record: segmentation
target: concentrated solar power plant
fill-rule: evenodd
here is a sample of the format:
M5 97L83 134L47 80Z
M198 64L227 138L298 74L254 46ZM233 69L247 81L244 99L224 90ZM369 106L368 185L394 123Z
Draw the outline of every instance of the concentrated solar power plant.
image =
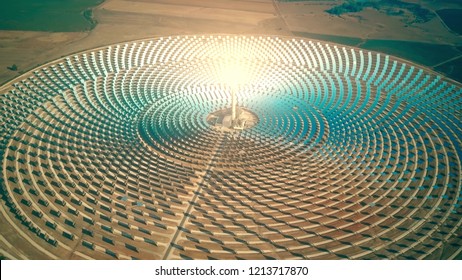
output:
M462 249L462 193L461 186L462 126L461 120L462 90L460 85L421 67L383 54L306 39L287 37L212 35L155 38L113 45L69 56L40 67L3 86L0 90L1 113L2 207L2 228L15 233L10 254L30 258L165 259L452 259L460 257Z

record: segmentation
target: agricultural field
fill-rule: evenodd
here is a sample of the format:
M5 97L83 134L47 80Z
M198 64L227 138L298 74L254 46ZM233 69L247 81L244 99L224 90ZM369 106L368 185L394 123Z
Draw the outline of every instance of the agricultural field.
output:
M2 9L0 9L0 30L21 30L36 31L59 32L73 32L89 30L95 27L96 23L92 15L92 8L102 3L104 0L45 0L41 1L29 0L18 0L14 1L9 1L7 5L2 5Z

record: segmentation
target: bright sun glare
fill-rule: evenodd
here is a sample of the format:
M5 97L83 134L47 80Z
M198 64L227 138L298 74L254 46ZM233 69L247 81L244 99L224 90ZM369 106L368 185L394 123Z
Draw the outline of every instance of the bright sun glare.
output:
M237 88L244 85L248 84L251 76L249 72L247 67L240 61L236 59L227 59L222 62L222 70L220 74L221 75L220 79L225 86L228 86L233 88Z

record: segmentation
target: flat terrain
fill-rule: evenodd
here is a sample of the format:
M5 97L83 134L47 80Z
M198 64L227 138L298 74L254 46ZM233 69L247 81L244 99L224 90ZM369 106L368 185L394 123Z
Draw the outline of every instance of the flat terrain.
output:
M443 9L437 11L438 16L439 16L449 29L450 29L460 35L462 35L462 9Z
M286 36L300 36L334 42L387 53L407 59L426 66L462 82L462 36L450 30L436 13L434 18L426 22L412 22L412 14L405 13L392 16L374 8L366 8L359 12L343 14L338 16L324 12L344 2L319 0L313 1L228 0L107 0L93 10L92 15L97 24L92 30L83 17L83 25L73 26L73 32L62 32L49 26L43 31L32 30L50 14L41 14L42 18L34 19L34 27L22 27L4 26L5 30L0 30L0 85L40 65L57 58L88 49L115 43L144 38L185 34L227 33L232 34L266 34ZM30 240L30 235L17 236L14 229L2 227L0 231L0 254L10 258L23 258ZM432 11L461 8L457 1L407 1L417 3ZM13 244L25 244L15 248L13 255L8 255ZM40 252L35 258L47 258L46 252ZM22 21L29 21L28 16L23 16ZM72 255L68 258L81 258L81 256Z
M98 24L89 32L86 26L79 32L0 31L0 85L5 82L43 63L69 54L87 49L119 42L143 38L181 34L221 33L240 34L267 34L304 36L388 53L426 65L440 71L452 69L446 73L453 78L460 79L461 71L454 63L462 54L458 47L462 46L462 37L446 27L437 15L427 22L412 22L412 16L407 12L392 16L380 10L368 8L356 13L348 13L338 16L329 14L325 11L343 3L343 1L318 1L222 0L213 1L199 0L194 1L180 0L107 0L93 10L92 15ZM420 3L423 8L433 11L444 9L453 9L461 6L454 1L407 1ZM7 69L16 64L17 70Z
M54 32L58 31L69 32L84 30L89 30L95 25L91 18L91 8L103 2L103 0L43 0L39 1L33 0L16 0L14 1L9 1L7 5L3 5L0 11L0 30L21 30L44 31L49 31Z
M183 36L179 38L147 39L97 51L98 55L110 58L95 60L93 49L43 70L36 71L14 86L17 91L0 96L5 124L3 147L3 182L9 194L4 197L5 207L0 207L0 254L8 258L187 259L263 259L308 258L427 259L454 258L462 249L457 233L462 223L462 209L458 203L461 171L459 157L462 97L453 83L446 83L413 65L404 65L391 59L387 62L380 56L366 56L357 49L348 47L341 54L316 41L311 43L312 55L298 56L306 50L301 39L248 36ZM220 65L229 52L244 62L241 72L247 74L235 91L241 106L248 112L247 121L259 120L256 129L235 133L219 133L229 128L229 110L223 109L227 78L236 64ZM324 71L322 76L311 66L314 79L305 73L305 65L328 66L327 61L339 72ZM211 129L203 121L219 125ZM388 76L375 79L377 72ZM150 53L143 57L128 54ZM391 94L381 94L382 87ZM255 51L250 55L242 49ZM163 47L153 49L152 44Z

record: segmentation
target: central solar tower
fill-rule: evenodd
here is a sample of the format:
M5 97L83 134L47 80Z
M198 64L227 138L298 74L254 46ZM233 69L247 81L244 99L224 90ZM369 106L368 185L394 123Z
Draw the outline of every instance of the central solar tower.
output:
M238 106L237 97L237 87L228 87L231 89L229 91L231 99L231 107L224 108L214 112L207 116L207 120L208 124L219 130L226 132L238 132L243 130L248 129L256 125L258 121L256 114L247 109Z

